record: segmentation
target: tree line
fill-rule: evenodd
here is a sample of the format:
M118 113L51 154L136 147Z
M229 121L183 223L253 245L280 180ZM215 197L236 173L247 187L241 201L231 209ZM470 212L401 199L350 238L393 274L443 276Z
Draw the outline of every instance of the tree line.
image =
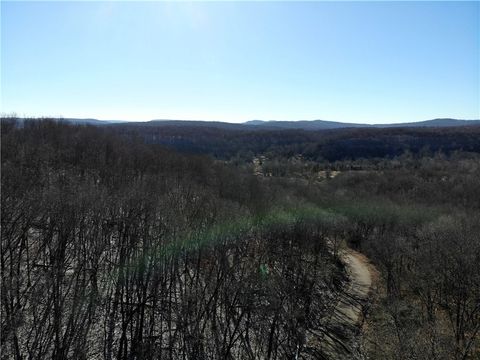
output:
M265 155L270 158L287 159L300 154L307 160L319 162L330 162L350 160L382 158L393 158L401 155L406 151L423 156L432 155L438 152L448 155L456 151L480 153L480 126L449 127L443 128L351 128L313 131L292 129L271 130L267 129L244 130L235 128L220 128L211 126L190 124L178 126L160 122L138 124L133 123L107 125L123 134L136 134L144 138L146 142L162 144L176 150L189 153L208 154L218 159L251 161L254 156Z

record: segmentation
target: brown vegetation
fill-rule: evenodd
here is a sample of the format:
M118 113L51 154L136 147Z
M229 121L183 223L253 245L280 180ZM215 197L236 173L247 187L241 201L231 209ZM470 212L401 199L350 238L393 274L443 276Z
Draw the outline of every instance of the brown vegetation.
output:
M372 142L375 131L345 130L325 141L312 137L310 146L292 144L306 133L257 132L250 141L278 139L275 147L266 146L261 168L273 176L254 176L250 157L233 156L228 163L203 156L179 153L150 142L143 132L135 133L124 127L73 126L51 121L18 121L2 118L1 282L1 359L85 359L90 358L121 359L180 358L185 359L334 358L326 338L358 341L358 330L335 327L330 320L339 300L348 295L348 278L341 258L343 241L370 258L380 273L378 300L372 308L362 346L343 354L349 358L366 356L376 359L468 359L478 356L480 325L480 156L475 153L449 151L410 153L402 129L386 130L380 134L396 137L399 153L356 159L341 156L329 162L327 157L306 159L302 150L333 152L346 141L346 150ZM477 149L479 137L464 130L419 130L414 131L437 144L455 141ZM338 174L319 181L318 170ZM350 141L352 135L367 142ZM248 145L244 154L252 153Z

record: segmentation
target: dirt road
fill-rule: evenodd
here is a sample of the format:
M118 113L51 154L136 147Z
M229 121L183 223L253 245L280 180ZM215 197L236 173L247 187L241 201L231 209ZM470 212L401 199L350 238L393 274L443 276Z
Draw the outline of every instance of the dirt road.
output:
M365 311L367 310L373 290L374 279L379 274L374 267L365 256L351 249L345 249L341 255L349 281L347 286L339 297L338 301L334 306L333 312L327 322L325 334L320 342L320 346L322 349L322 358L329 359L362 359L360 349L361 327L363 323Z
M368 299L372 287L373 267L365 256L353 250L347 249L342 255L350 281L349 287L346 292L348 296L346 299L342 299L337 306L337 312L343 317L342 321L346 324L355 325L360 325L360 323L363 319L363 308Z

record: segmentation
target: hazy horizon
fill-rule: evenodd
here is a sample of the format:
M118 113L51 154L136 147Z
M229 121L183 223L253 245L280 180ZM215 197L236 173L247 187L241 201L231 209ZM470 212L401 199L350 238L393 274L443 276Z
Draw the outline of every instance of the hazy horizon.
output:
M480 53L480 2L252 2L203 3L141 2L1 2L1 22L1 107L3 113L29 117L38 116L136 121L160 119L241 122L252 120L322 120L352 123L381 124L424 121L437 118L480 119Z
M90 116L84 117L60 116L53 116L49 115L41 116L31 116L21 115L14 113L9 114L1 114L2 117L15 117L28 119L43 118L86 120L95 120L108 122L112 121L125 122L138 122L161 121L178 121L209 122L216 122L236 124L243 124L252 121L275 122L291 122L314 121L336 122L348 124L371 125L391 125L407 123L418 123L426 121L435 120L449 119L463 121L479 121L480 118L463 119L458 117L452 118L442 117L438 117L430 119L414 120L408 120L396 122L378 122L374 123L349 121L335 121L327 119L297 119L293 120L281 119L252 119L237 121L220 120L198 119L179 119L169 118L170 119L163 118L139 119L128 120L130 119L99 118Z

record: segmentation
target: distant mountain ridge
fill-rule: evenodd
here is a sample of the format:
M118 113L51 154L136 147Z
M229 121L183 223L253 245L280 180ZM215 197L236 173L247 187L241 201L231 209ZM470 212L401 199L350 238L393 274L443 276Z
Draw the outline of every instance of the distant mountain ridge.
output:
M244 122L243 124L258 127L273 128L292 129L315 130L323 130L330 129L347 128L370 127L368 124L348 123L339 122L323 120L308 120L288 121L268 120L270 121L256 120Z
M348 128L389 128L412 127L452 127L475 126L480 126L480 120L464 120L449 118L439 118L425 121L388 124L373 124L351 123L322 120L304 120L292 121L270 120L253 120L240 123L235 123L215 121L191 120L184 120L162 119L139 122L133 121L111 120L100 120L92 118L65 118L60 120L78 124L84 124L104 126L119 125L145 126L204 127L217 128L235 130L282 130L291 129L317 131L318 130L328 130Z
M129 121L115 120L100 120L92 118L64 118L66 119L61 119L69 122L73 122L79 124L101 125L108 123L109 124L126 123Z
M438 118L440 119L435 119L417 122L411 122L392 124L368 124L350 123L321 120L280 121L272 120L268 121L256 120L248 121L243 124L259 127L293 129L316 130L320 130L346 128L381 128L404 127L444 127L467 126L480 125L480 120L463 120L448 118Z
M375 127L444 127L461 126L465 126L480 125L480 120L465 120L446 118L439 118L437 119L429 120L417 122L403 123L399 124L379 125L372 125Z

